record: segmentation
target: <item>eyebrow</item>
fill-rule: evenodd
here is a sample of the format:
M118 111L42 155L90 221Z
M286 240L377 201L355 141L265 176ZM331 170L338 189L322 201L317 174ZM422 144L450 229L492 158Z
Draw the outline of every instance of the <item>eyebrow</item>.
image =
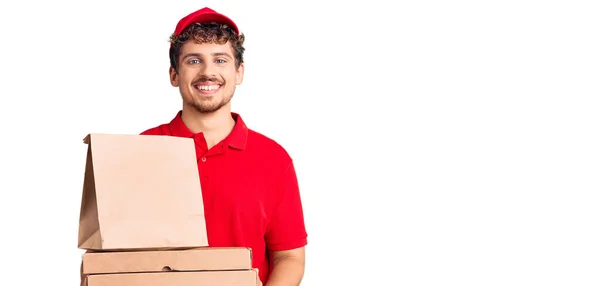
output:
M202 56L202 54L198 53L188 53L181 59L185 59L191 57L196 57L201 58ZM222 52L218 52L216 53L212 53L212 56L215 57L220 56L224 56L230 59L233 58L227 53Z

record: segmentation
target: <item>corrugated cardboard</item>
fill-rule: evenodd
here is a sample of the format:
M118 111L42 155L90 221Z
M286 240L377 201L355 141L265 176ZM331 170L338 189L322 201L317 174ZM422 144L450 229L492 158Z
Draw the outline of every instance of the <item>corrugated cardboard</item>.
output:
M145 251L123 252L92 252L83 254L83 274L98 274L121 273L176 271L196 271L229 270L252 270L252 257L250 248L238 247L205 247L186 250Z
M82 272L82 285L95 286L198 286L206 285L225 286L256 286L259 278L256 270L252 268L251 249L240 247L204 247L184 250L168 250L146 251L88 252L83 255Z
M91 275L87 277L87 286L257 286L257 274L255 270L242 270L240 271L205 271L183 272L170 272L138 273L110 274L103 275Z
M208 246L201 188L193 139L168 136L97 134L89 134L84 140L88 148L80 216L78 246L82 249L101 250L163 249Z

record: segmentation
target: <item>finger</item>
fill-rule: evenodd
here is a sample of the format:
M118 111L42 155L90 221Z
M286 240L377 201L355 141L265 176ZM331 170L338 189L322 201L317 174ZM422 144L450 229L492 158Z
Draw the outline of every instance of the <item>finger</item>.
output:
M260 281L260 276L258 275L259 273L259 269L257 268L255 268L256 274L257 274L256 277L257 280L256 281L257 286L261 286L263 285L261 279Z

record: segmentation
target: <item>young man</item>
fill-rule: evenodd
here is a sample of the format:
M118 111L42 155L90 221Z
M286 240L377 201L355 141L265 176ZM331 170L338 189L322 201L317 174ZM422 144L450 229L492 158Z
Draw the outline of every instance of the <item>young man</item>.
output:
M225 246L250 247L253 252L253 266L259 270L259 278L265 286L299 285L304 274L305 254L304 250L307 240L302 207L294 165L288 153L275 141L248 128L239 114L231 112L230 102L237 86L242 83L244 72L244 34L240 34L237 25L229 18L208 8L203 8L181 19L171 37L169 77L171 84L179 89L183 103L182 108L170 122L144 131L142 135L161 135L194 138L202 189L209 245L214 247Z

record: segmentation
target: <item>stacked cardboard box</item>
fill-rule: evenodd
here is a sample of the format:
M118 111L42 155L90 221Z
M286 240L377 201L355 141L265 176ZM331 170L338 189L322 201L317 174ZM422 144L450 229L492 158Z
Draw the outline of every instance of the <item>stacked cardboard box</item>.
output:
M195 249L175 250L133 251L89 252L83 255L82 274L87 279L86 286L132 286L136 285L151 286L183 286L192 285L197 286L208 285L231 286L257 286L257 273L252 270L250 250L243 248L215 248L208 247Z
M220 248L208 246L203 203L193 139L165 136L98 134L90 134L84 140L88 147L80 217L78 247L87 250L82 259L82 285L93 286L132 286L136 285L155 286L217 285L222 286L253 286L257 284L257 273L252 267L251 249L238 247Z

